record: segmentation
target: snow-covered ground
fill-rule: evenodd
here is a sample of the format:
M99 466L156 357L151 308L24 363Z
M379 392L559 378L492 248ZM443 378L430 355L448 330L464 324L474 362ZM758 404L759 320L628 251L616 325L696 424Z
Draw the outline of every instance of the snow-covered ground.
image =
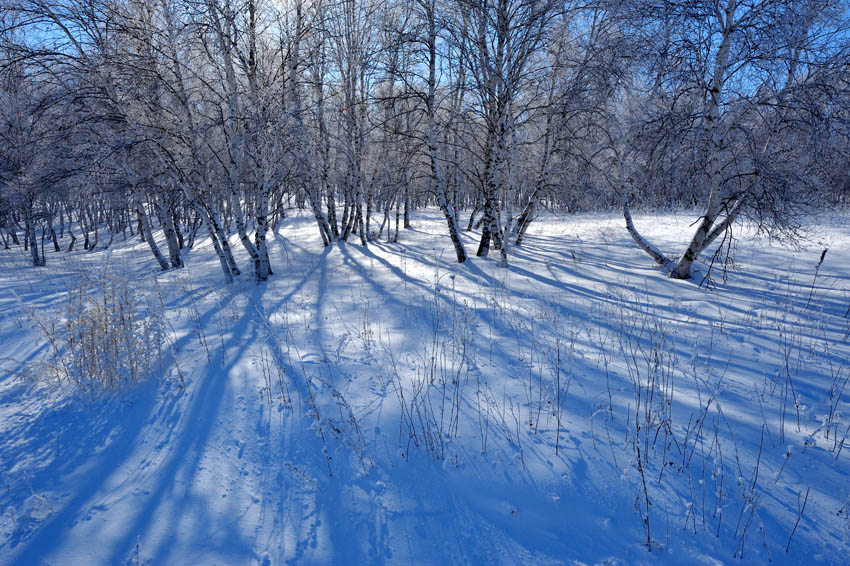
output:
M159 273L146 245L133 240L96 253L49 254L47 268L31 268L19 249L0 252L0 564L630 564L846 564L850 541L850 217L821 218L802 248L791 249L749 236L735 242L735 267L724 276L718 259L709 285L667 279L631 241L617 215L587 215L539 220L507 269L498 268L498 257L457 265L439 213L419 213L398 244L341 244L322 250L313 221L297 216L280 223L269 248L275 274L267 284L222 284L218 264L205 241L188 253L185 270ZM134 291L144 312L164 315L152 378L126 389L92 395L46 377L52 348L43 331L67 312L68 290L91 287L101 277ZM672 256L684 247L694 216L643 216L635 217L639 230Z

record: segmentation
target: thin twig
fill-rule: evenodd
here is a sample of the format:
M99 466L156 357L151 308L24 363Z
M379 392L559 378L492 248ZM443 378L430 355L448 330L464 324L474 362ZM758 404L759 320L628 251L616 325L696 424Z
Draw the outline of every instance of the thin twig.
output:
M785 552L788 553L793 535L794 535L805 509L807 501L809 495L810 487L807 487L806 495L805 496L802 507L799 510L797 518L794 526L789 536L788 543L787 541ZM798 506L799 504L799 495L798 497Z

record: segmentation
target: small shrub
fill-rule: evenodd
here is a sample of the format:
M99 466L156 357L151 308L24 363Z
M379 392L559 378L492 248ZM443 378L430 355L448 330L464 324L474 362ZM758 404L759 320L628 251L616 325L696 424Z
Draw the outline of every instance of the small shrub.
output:
M108 272L97 278L83 277L69 289L62 315L45 321L36 316L34 320L50 346L50 354L47 362L48 372L54 378L72 383L84 391L93 392L115 390L148 377L153 365L160 359L166 340L164 309L161 301L145 303L126 279Z

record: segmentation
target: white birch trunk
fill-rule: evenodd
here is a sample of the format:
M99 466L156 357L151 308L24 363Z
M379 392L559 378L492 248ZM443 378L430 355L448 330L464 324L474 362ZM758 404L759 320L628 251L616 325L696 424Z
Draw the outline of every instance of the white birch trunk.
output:
M162 271L168 271L169 265L160 250L153 237L149 218L142 201L137 195L135 198L136 204L136 208L139 219L139 225L143 232L144 239L148 244Z
M429 73L428 78L428 89L426 101L428 120L427 142L430 161L432 183L438 199L439 205L446 220L450 237L455 250L458 263L464 263L467 258L465 249L461 239L454 204L448 199L447 187L439 168L436 123L436 39L436 6L434 0L426 0L423 5L428 24Z
M692 265L705 246L706 239L714 223L722 211L723 203L722 187L723 179L721 156L725 143L724 137L720 122L720 106L722 102L724 84L728 70L732 37L735 31L734 22L737 0L729 0L722 21L721 43L716 54L707 110L705 114L705 119L711 138L711 144L707 171L710 191L706 210L688 246L671 275L680 279L690 279Z

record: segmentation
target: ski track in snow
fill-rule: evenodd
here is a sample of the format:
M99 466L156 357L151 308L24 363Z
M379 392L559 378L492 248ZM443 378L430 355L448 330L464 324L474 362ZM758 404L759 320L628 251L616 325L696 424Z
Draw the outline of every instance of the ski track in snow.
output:
M323 250L310 217L283 220L269 243L275 276L259 287L244 277L229 287L221 283L216 259L204 241L187 253L185 270L158 273L146 245L130 240L109 250L48 256L48 267L33 269L18 249L0 253L0 564L687 564L772 563L844 564L850 548L850 447L841 444L850 431L850 386L838 397L841 382L850 372L850 217L828 217L800 248L783 247L753 236L736 240L736 266L725 279L715 264L709 285L667 279L630 240L617 215L584 215L537 220L506 270L494 259L475 258L457 266L439 213L425 211L401 235L402 243L338 244ZM164 297L172 342L148 380L121 392L92 396L37 378L49 349L32 322L58 316L69 285L84 272L107 273L121 273L139 293ZM679 251L691 229L687 214L635 216L641 232L669 254ZM647 552L643 492L635 447L642 447L648 488L652 552ZM808 489L810 493L786 554L785 549ZM557 426L557 385L562 389L560 431ZM815 267L824 247L830 249L815 278ZM463 234L469 250L476 239Z

